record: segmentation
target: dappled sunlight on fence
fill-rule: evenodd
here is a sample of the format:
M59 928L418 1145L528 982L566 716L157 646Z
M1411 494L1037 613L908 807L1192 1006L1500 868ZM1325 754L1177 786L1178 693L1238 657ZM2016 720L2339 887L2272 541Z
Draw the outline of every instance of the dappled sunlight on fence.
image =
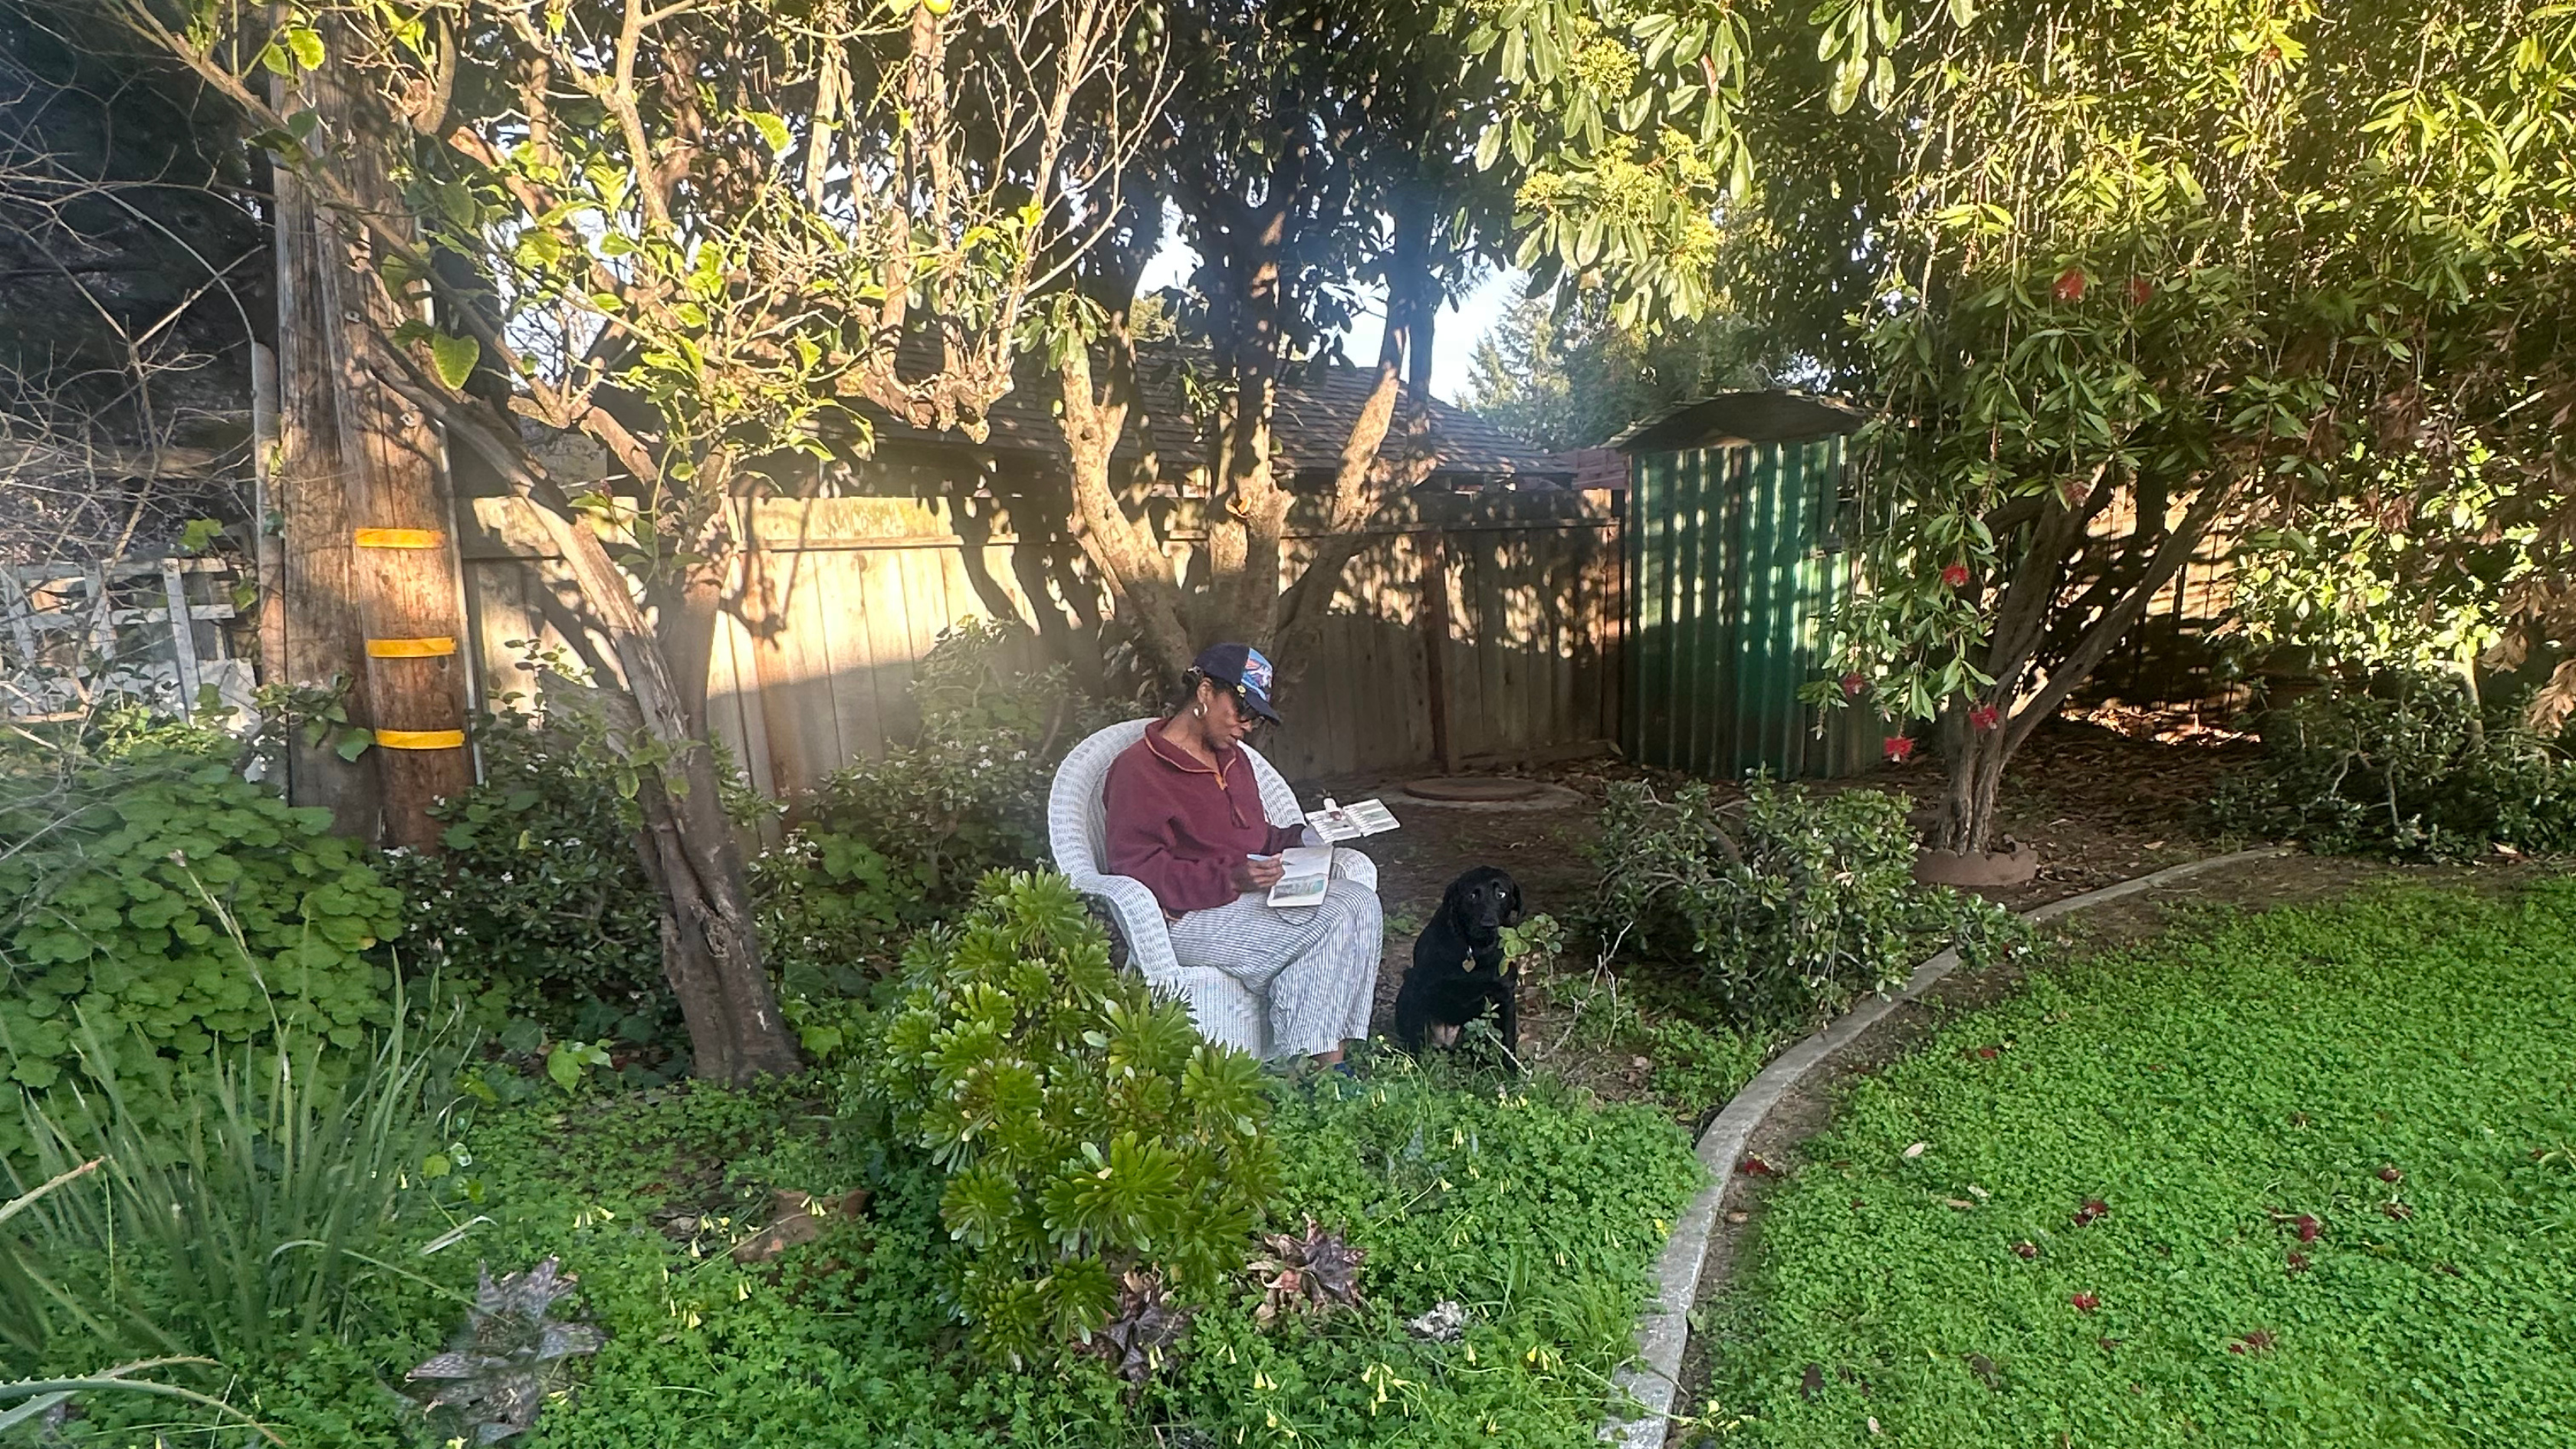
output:
M1301 777L1437 765L1443 729L1452 760L1524 756L1616 738L1617 530L1604 502L1569 494L1503 494L1480 498L1432 497L1402 509L1348 566L1329 613L1286 658L1290 723L1264 746L1286 774ZM1096 668L1105 603L1057 520L1035 518L1020 532L1007 504L979 499L971 512L916 498L765 499L746 507L744 532L753 542L735 575L710 661L709 710L715 729L765 794L786 795L905 736L915 723L907 690L915 665L945 628L967 616L1041 620L1050 652ZM463 555L485 697L528 686L510 639L562 644L578 629L558 563L510 500L482 499ZM1443 609L1428 608L1425 587L1435 567L1447 576ZM1301 569L1312 541L1291 535L1285 567ZM1446 637L1435 664L1430 646L1436 632Z

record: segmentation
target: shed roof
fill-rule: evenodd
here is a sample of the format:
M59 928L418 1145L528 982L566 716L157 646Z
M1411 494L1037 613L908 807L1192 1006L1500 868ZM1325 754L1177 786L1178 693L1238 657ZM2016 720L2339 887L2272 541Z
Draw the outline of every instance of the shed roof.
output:
M1848 402L1784 389L1730 392L1675 405L1630 426L1607 445L1627 454L1673 451L1738 443L1773 443L1802 442L1855 432L1866 421L1867 413Z

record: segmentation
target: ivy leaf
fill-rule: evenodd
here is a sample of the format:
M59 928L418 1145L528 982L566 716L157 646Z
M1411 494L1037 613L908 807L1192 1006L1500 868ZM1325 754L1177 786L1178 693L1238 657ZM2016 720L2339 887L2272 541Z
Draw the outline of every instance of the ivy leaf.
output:
M574 1090L578 1084L584 1065L577 1054L567 1043L558 1043L546 1058L546 1071L548 1076L558 1087L567 1092Z
M461 389L469 379L480 356L480 343L472 338L441 332L430 337L430 348L435 369L442 382L452 389Z
M1870 71L1868 57L1857 53L1846 57L1837 64L1828 95L1829 108L1836 115L1846 114L1857 99Z
M297 64L304 70L318 70L326 60L326 48L319 34L310 28L298 26L287 28L283 33L283 42Z
M353 763L375 742L371 730L363 728L351 728L344 733L334 752L345 761Z
M744 115L774 153L783 155L792 145L791 132L785 120L774 114L762 111L748 111Z
M1975 0L1949 0L1948 10L1950 18L1955 25L1963 28L1973 23L1977 14Z

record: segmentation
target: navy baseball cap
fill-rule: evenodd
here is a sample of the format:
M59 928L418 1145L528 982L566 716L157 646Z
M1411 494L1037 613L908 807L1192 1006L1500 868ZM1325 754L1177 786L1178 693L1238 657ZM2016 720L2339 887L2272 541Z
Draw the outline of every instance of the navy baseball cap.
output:
M1193 668L1209 680L1233 688L1238 698L1256 714L1274 724L1282 723L1272 704L1274 670L1270 661L1256 649L1242 643L1221 643L1206 648L1195 659Z

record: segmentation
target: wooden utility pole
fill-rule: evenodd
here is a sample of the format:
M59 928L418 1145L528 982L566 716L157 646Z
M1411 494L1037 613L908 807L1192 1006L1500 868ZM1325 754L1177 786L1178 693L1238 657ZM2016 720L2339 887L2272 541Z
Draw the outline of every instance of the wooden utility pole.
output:
M280 423L316 438L327 430L338 499L320 482L280 499L310 504L307 515L285 517L290 560L302 549L340 562L341 598L326 598L326 569L316 567L299 600L314 611L297 619L298 591L287 592L289 655L299 634L339 639L353 666L351 721L372 730L374 745L367 753L378 819L360 823L334 798L335 824L392 845L435 850L440 829L428 808L474 783L467 749L464 626L451 497L439 437L426 419L379 380L390 337L415 305L388 292L365 226L313 204L301 185L294 188L311 223L290 229L283 200L289 184L281 167ZM412 230L387 159L387 147L408 143L408 129L344 83L349 67L329 65L296 78L301 102L320 117L313 144L335 148L350 198L401 234Z
M334 254L333 230L308 186L282 162L273 168L275 257L277 266L276 449L268 474L263 531L275 528L277 547L264 553L263 590L275 604L261 608L263 660L272 666L264 683L312 691L346 685L345 709L352 721L368 719L363 644L351 581L354 544L340 444L334 351L340 330L327 303L334 290L324 262ZM298 728L287 737L287 789L293 803L331 810L334 834L373 839L381 811L374 769L341 760L331 739L308 740ZM272 88L279 110L292 113L298 102L282 78Z

